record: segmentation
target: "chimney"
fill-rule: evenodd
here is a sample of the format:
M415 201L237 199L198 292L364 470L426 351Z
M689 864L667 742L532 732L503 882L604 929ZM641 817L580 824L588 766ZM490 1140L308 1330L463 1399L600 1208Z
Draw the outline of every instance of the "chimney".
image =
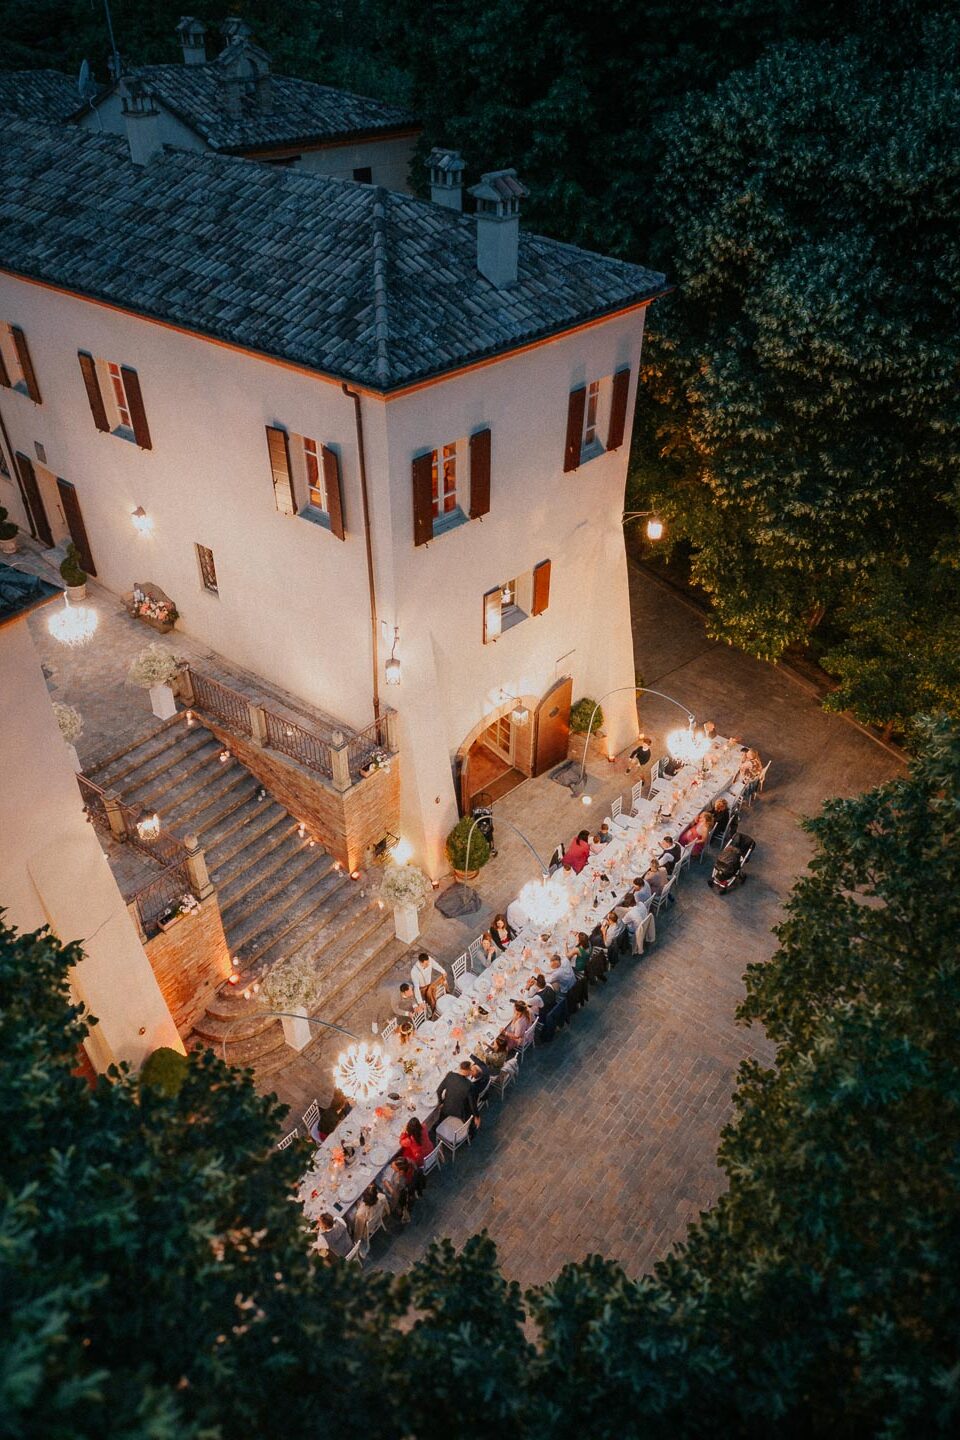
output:
M477 245L477 266L480 273L494 285L501 287L515 283L518 271L519 217L520 201L529 192L518 180L514 168L482 174L480 183L468 191L476 199Z
M245 41L251 38L253 34L251 27L239 17L230 17L224 20L220 28L226 48L235 41Z
M142 166L163 152L163 144L160 131L161 117L154 100L142 82L134 77L124 81L122 97L123 114L131 160L135 165Z
M184 64L189 66L206 64L205 38L206 28L201 21L191 16L182 16L176 28L176 33L182 48Z
M457 151L441 148L435 148L430 153L426 161L430 178L430 197L432 202L455 211L461 211L464 163Z
M267 116L273 114L273 86L272 77L267 69L259 73L256 80L256 88L255 92L257 108L260 114Z

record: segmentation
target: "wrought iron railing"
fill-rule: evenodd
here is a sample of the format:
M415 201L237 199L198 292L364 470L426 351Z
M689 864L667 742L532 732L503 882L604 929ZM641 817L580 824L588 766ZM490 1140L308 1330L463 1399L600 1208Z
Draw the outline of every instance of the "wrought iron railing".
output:
M331 747L329 743L290 720L284 718L261 706L265 724L265 743L270 747L297 760L304 765L329 777L333 774Z
M361 771L367 767L375 756L381 755L389 759L389 744L388 725L385 717L381 717L346 741L351 777L356 780L361 777Z
M190 877L185 859L169 865L127 900L128 908L135 910L141 930L148 935L158 929L161 916L178 908L185 895L192 894Z
M87 816L97 829L108 834L112 833L106 806L106 792L82 774L77 773L76 777Z
M253 733L248 700L243 695L209 676L199 673L191 667L186 667L192 689L195 707L217 718L249 737Z

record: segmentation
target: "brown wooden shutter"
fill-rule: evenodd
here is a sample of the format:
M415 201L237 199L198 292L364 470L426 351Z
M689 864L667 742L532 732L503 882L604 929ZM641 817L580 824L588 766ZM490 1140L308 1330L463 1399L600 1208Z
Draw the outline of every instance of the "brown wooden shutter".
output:
M491 438L491 432L488 427L471 435L469 439L470 469L470 518L480 518L489 512L490 508Z
M45 546L51 547L55 544L41 496L32 461L24 454L17 452L16 461L22 485L28 501L28 512L31 516L35 535Z
M16 326L11 326L10 331L17 353L18 359L24 378L29 398L37 404L41 404L41 396L25 335L22 329Z
M324 486L331 532L340 539L345 540L342 495L341 470L339 454L326 446L321 446L321 452Z
M282 428L266 426L266 433L274 490L276 508L281 514L295 515L297 511L291 476L288 433Z
M7 388L11 388L11 382L2 353L0 351L0 386Z
M148 450L153 449L144 407L138 373L130 367L122 366L121 372L136 442L139 447Z
M569 394L566 439L563 468L565 473L577 470L580 463L586 395L586 387L581 386Z
M532 616L538 616L547 610L549 603L551 572L551 561L548 559L534 566L533 575L533 597L531 611Z
M499 637L502 631L502 599L501 588L499 585L484 594L483 601L483 644L491 643Z
M432 485L433 451L414 458L412 462L413 513L414 525L414 545L418 546L428 542L433 538Z
M78 358L90 407L97 429L103 432L110 432L110 427L105 408L94 358L90 353L78 350Z
M614 375L613 380L611 409L606 448L609 452L617 449L623 444L630 377L630 369L626 368L617 371Z
M57 486L71 538L79 553L82 567L90 576L96 576L97 572L93 560L76 490L70 482L58 477Z

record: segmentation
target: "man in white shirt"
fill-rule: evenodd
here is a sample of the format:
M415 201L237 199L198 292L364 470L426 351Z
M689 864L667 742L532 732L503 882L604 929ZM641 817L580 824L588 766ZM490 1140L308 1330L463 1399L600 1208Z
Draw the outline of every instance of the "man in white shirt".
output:
M577 979L575 971L566 958L561 958L558 954L551 957L550 966L549 982L557 988L560 994L565 996L576 983Z
M446 973L443 967L431 956L426 952L420 952L411 970L411 981L417 1004L422 1003L426 1006L431 1019L436 1018L437 1012L436 1001L440 993L446 989Z
M649 904L630 891L624 898L623 905L617 908L624 924L632 935L634 952L641 951L643 943L642 938L645 924L649 910Z

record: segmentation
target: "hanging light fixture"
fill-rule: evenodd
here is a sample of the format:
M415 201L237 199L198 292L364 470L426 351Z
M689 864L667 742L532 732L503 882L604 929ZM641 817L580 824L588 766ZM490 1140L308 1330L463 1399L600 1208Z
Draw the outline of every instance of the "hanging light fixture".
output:
M146 536L152 533L154 523L152 517L149 516L142 506L139 506L131 512L131 519L133 524L136 529L142 536Z
M98 626L98 614L92 607L85 605L72 605L64 593L64 610L56 610L48 619L48 631L60 643L74 648L86 644L92 637Z
M511 714L511 718L514 724L521 726L525 725L529 722L530 714L529 709L518 700Z
M540 929L546 929L555 924L569 910L570 896L563 882L545 876L541 881L529 881L521 890L518 897L519 906L527 915L529 922Z
M652 541L657 541L662 538L664 530L664 526L662 521L658 517L654 516L647 522L646 531L648 538Z
M675 730L669 733L666 738L667 748L674 759L684 763L695 763L702 759L710 747L710 741L706 736L696 731L692 716L688 728Z
M401 663L395 654L399 637L399 628L394 626L394 636L391 654L385 664L385 680L388 685L399 685L401 678Z
M386 1088L388 1068L380 1046L363 1041L348 1047L339 1057L333 1073L336 1086L349 1098L362 1103L381 1095Z
M160 818L156 811L153 815L138 821L136 827L139 838L143 841L150 842L158 838L160 831Z

